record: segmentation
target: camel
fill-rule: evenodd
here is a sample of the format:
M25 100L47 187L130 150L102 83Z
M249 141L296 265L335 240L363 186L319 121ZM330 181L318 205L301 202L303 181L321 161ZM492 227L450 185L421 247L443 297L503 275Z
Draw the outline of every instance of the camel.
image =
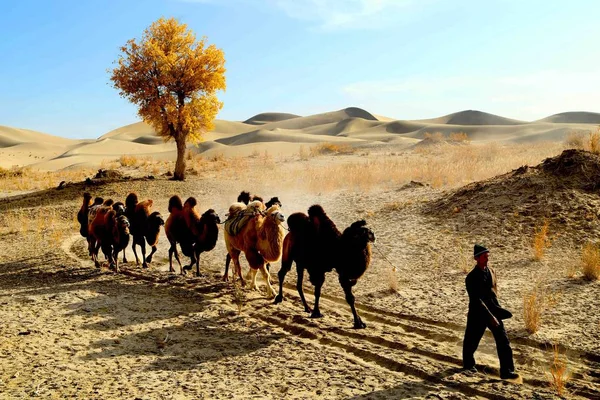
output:
M226 228L224 234L227 251L234 264L234 276L238 275L244 287L245 281L242 277L239 259L240 253L244 252L246 258L250 266L250 277L252 280L251 288L258 290L256 279L257 271L260 270L267 284L267 296L272 297L276 295L275 291L270 282L270 276L265 265L266 262L276 262L281 258L284 234L283 227L280 225L285 221L285 217L279 210L279 205L273 205L268 209L250 218L237 234L231 235ZM226 280L228 275L228 271L226 269L224 279Z
M355 308L355 298L352 292L352 288L370 265L371 255L371 242L375 242L375 235L367 226L366 221L362 220L353 223L341 233L320 205L312 205L308 211L308 215L301 213L295 213L290 216L287 221L290 232L286 236L284 240L282 260L282 267L278 274L279 282L279 293L275 299L276 304L283 300L283 282L293 263L296 262L297 274L297 288L306 312L311 312L311 318L318 318L322 317L319 307L319 300L326 273L336 269L339 281L344 291L347 302L350 306L354 319L354 328L359 329L365 328L366 324L362 321ZM308 272L310 281L315 287L315 299L314 310L310 308L305 299L303 291L303 281L304 269Z

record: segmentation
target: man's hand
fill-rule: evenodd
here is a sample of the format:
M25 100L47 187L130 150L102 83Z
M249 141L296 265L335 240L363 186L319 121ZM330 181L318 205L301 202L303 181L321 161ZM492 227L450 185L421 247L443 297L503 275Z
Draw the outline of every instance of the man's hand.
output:
M495 328L499 326L500 325L498 319L494 316L492 316L490 320L490 323L493 328Z

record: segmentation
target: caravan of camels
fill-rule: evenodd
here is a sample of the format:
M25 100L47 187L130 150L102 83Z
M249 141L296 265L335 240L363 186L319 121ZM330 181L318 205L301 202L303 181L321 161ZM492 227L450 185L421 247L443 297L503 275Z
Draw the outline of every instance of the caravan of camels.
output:
M141 264L143 268L148 268L156 251L162 225L169 243L169 271L174 273L173 256L179 265L179 274L185 274L196 265L196 275L200 276L200 254L214 249L219 235L219 225L224 224L224 236L227 253L223 280L229 281L229 264L233 260L233 279L238 278L244 287L247 280L252 280L251 288L258 290L256 279L259 270L266 281L268 297L279 303L283 300L283 282L294 261L298 272L297 288L306 312L314 318L320 317L319 300L326 273L335 269L347 301L353 313L355 328L366 328L356 310L352 288L368 268L371 258L371 243L375 241L375 235L364 220L355 221L341 233L320 205L311 205L307 214L300 212L293 213L287 218L288 234L284 226L286 219L280 210L281 202L276 196L265 203L262 198L243 191L229 208L226 220L222 223L217 213L212 208L200 214L197 201L193 196L184 201L177 195L170 197L168 205L169 216L165 220L159 211L152 211L153 199L139 201L136 193L130 193L123 202L97 197L93 200L89 193L83 194L83 203L77 215L81 235L87 239L88 252L96 267L100 267L98 254L101 249L110 267L119 273L119 253L123 251L123 263L128 263L124 252L130 242L136 261L136 265L141 265L135 246L141 247ZM315 303L311 310L304 296L302 283L305 269L315 289ZM271 285L269 269L270 263L280 261L278 294ZM244 279L242 275L239 256L243 252L250 268ZM184 256L189 257L189 265L182 265L177 245L178 243ZM152 250L146 257L146 243Z

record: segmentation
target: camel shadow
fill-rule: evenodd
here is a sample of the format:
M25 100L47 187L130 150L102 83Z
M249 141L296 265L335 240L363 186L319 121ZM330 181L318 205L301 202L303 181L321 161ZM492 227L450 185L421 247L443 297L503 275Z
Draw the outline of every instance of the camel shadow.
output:
M211 362L258 352L284 337L284 334L273 334L268 327L264 327L245 330L240 327L237 331L235 326L220 327L221 318L203 318L205 319L185 322L118 336L113 339L106 339L97 341L91 344L88 354L80 358L85 361L95 361L117 357L124 357L143 358L152 357L153 362L144 365L143 369L167 371L194 370L204 363Z
M460 379L451 379L455 381L459 381L464 372L461 367L452 367L440 372L430 379L426 377L422 380L417 381L415 380L406 381L399 385L394 387L382 390L378 390L364 394L348 398L348 400L367 400L390 399L421 398L447 398L439 396L441 381L447 378L457 377ZM448 387L446 382L444 385L450 393L454 391Z

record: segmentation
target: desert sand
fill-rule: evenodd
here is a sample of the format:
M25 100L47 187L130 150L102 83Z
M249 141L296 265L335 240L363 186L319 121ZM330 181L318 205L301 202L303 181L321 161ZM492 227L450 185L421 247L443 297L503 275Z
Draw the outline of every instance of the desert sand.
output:
M203 141L197 145L188 145L191 152L206 156L244 157L259 152L279 156L297 153L301 146L307 147L319 143L332 143L360 148L389 148L404 149L418 144L427 133L440 132L445 135L464 131L473 142L530 143L545 141L562 141L570 131L590 131L596 124L600 124L600 114L585 112L567 112L531 122L519 121L474 110L463 111L440 117L424 120L397 120L388 117L378 116L360 108L351 107L341 110L308 116L285 113L261 113L242 122L219 120L215 121L215 129L205 134ZM176 152L174 142L165 143L146 123L140 122L115 129L95 139L72 140L28 130L0 126L0 167L26 166L43 171L53 171L69 168L97 167L106 162L117 159L122 155L131 155L161 160L173 160Z
M567 113L534 122L515 121L470 110L426 121L397 121L352 108L307 117L276 113L262 113L243 122L219 121L199 147L189 147L211 161L195 161L185 182L173 182L161 173L150 177L122 167L120 171L131 178L94 179L24 194L10 193L0 199L0 398L189 399L203 398L342 399L433 398L550 399L558 397L548 383L554 343L568 366L567 398L600 398L600 281L586 282L578 270L568 275L569 266L578 266L583 243L600 241L600 156L577 150L563 151L565 135L574 130L595 131L598 114ZM352 330L352 316L334 272L329 273L323 290L321 319L307 318L296 291L294 268L285 279L285 302L276 305L261 290L237 289L222 279L226 251L221 232L216 248L200 257L201 276L168 274L168 243L162 231L156 255L148 270L136 265L130 246L120 274L93 266L75 218L84 192L121 201L132 191L154 200L154 208L166 218L169 196L197 197L200 211L213 207L222 217L241 190L281 198L286 216L320 203L340 229L363 217L376 235L371 265L354 289L358 310L368 328ZM108 133L95 140L67 140L30 131L1 128L2 160L11 153L11 163L55 171L98 166L125 153L173 161L175 151L141 122ZM478 242L486 244L499 279L499 301L515 315L506 324L522 384L500 381L494 339L487 333L475 355L481 371L470 375L461 371L461 348L468 302L464 285L465 271L472 269L472 245ZM545 295L540 329L532 335L525 330L522 298L538 286ZM466 132L473 142L460 145L420 146L427 132ZM545 217L549 220L551 243L540 261L532 259L532 238ZM307 149L319 143L339 143L357 149L347 155L300 155L300 145ZM463 170L490 163L500 167L471 173L441 170L421 172L440 160ZM529 153L527 169L514 154L538 146L547 153ZM280 263L273 263L270 273L275 286ZM305 279L305 293L312 304L312 285ZM33 142L49 144L36 152ZM20 154L23 147L33 156Z

